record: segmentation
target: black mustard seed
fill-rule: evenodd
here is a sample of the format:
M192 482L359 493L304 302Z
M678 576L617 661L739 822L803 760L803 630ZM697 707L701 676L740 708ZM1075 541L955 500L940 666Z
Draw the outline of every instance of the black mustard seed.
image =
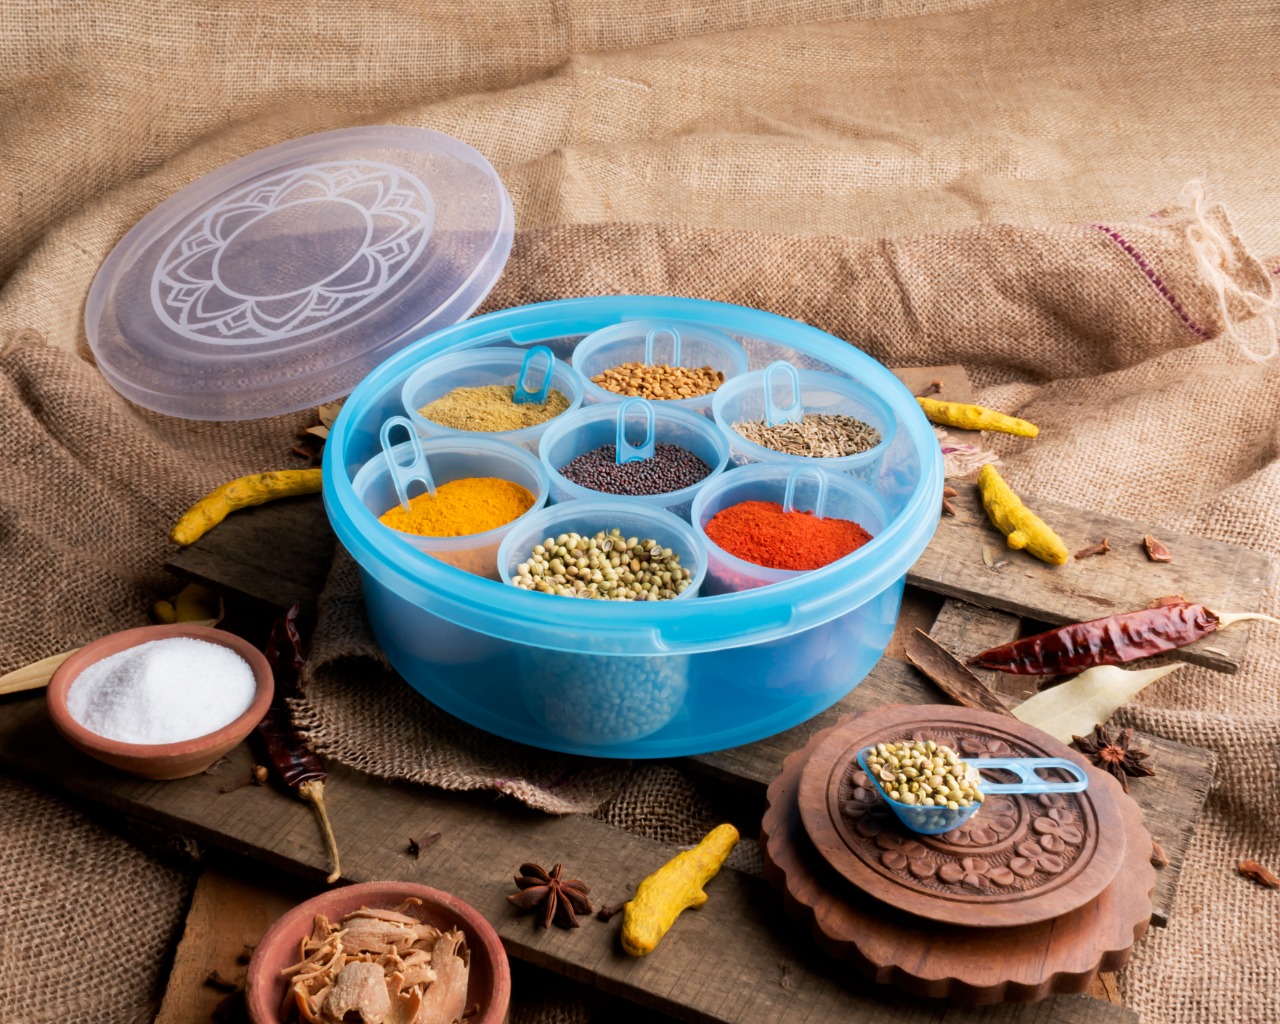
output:
M590 489L610 494L631 496L669 493L693 485L710 474L711 468L693 453L677 445L657 442L653 458L629 462L622 465L616 464L616 446L609 444L580 455L560 469L560 473L571 482Z

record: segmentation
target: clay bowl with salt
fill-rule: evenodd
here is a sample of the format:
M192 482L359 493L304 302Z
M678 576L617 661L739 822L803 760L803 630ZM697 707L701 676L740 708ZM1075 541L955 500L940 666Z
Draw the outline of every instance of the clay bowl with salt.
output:
M500 1024L506 1019L511 983L508 959L496 931L474 907L447 893L423 885L394 881L375 881L331 889L292 908L274 923L256 945L247 969L245 997L252 1024L284 1024L300 1018L289 1002L287 1016L282 1015L292 976L283 973L299 962L299 944L312 933L317 914L336 925L347 915L365 908L376 911L403 911L408 917L446 933L456 928L465 941L468 965L465 994L441 992L441 1007L461 1008L466 1024ZM440 963L437 981L458 979ZM427 1013L427 1019L451 1019L446 1008L442 1018L438 1012ZM421 902L405 906L410 898Z
M269 709L274 693L273 673L264 655L244 639L215 628L178 623L141 627L110 634L85 646L64 661L50 681L46 700L54 726L75 748L122 771L148 779L167 780L199 774L247 737ZM186 704L180 706L181 715L196 722L196 735L170 741L137 742L103 736L74 716L67 698L80 675L104 660L157 640L192 639L217 646L221 650L206 652L204 647L195 648L201 663L166 677L162 684ZM228 704L216 698L220 666L231 666L246 708L229 721L218 721L218 711L225 720ZM209 731L199 732L202 699L195 691L202 688L213 691ZM166 725L162 720L153 727L162 734ZM243 665L227 657L228 653L238 656Z

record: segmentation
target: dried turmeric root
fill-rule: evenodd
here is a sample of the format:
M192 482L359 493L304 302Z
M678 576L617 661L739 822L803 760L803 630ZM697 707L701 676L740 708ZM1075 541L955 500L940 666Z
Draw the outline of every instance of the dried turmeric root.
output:
M715 876L740 835L731 824L721 824L714 829L694 848L679 854L641 882L632 900L625 904L622 937L622 947L629 955L640 956L650 953L685 908L701 906L708 898L702 887Z
M917 400L930 422L961 429L997 431L1032 438L1038 436L1038 427L1028 421L1013 417L985 407L969 404L941 401L918 396Z
M1047 563L1058 565L1067 563L1069 555L1065 545L1055 532L1025 506L1019 497L1012 491L991 464L981 467L978 480L984 506L991 521L1006 536L1008 547L1023 550Z
M231 512L280 498L319 492L321 488L321 468L277 471L254 474L239 478L222 485L204 497L181 517L170 533L170 540L184 547L194 542L223 520Z

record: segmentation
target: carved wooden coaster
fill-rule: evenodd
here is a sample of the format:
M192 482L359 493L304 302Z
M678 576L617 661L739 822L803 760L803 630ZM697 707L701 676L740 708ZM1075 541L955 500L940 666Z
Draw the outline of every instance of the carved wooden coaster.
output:
M1116 876L1125 850L1125 830L1108 777L1074 751L1036 729L1007 716L972 708L900 705L883 707L842 721L828 733L804 766L799 789L800 814L809 838L832 867L860 889L900 909L935 920L975 927L1005 927L1053 919L1095 898ZM917 834L898 821L856 761L857 751L869 745L908 739L932 740L950 747L980 767L982 757L1066 757L1086 768L1091 786L1081 793L1032 796L1016 794L991 795L961 827L937 836Z
M1083 993L1100 971L1117 971L1127 962L1133 943L1148 927L1156 873L1149 860L1150 840L1143 826L1140 809L1108 775L1097 785L1112 788L1120 827L1127 836L1119 872L1097 897L1054 919L1016 926L977 928L928 920L881 902L852 885L827 862L810 839L801 817L799 795L804 767L832 733L865 716L849 716L832 728L815 734L807 746L787 757L781 773L769 787L761 839L767 878L781 891L788 914L809 928L821 949L849 962L874 981L893 984L920 995L983 1004L1001 1001L1033 1002L1054 994ZM960 708L935 709L953 716Z

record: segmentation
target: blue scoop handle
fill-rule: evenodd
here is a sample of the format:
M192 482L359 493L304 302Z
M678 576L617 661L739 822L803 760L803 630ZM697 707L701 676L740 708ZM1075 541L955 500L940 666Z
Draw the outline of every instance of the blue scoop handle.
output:
M631 398L621 404L618 411L615 450L615 461L618 466L629 462L646 460L652 458L655 452L656 419L652 404L641 398ZM645 418L644 435L639 445L633 445L626 439L626 424L629 413L633 410L639 410Z
M415 425L405 416L393 416L384 422L380 431L380 441L393 485L402 509L407 512L410 508L408 485L416 481L424 485L428 494L434 499L436 488ZM412 459L406 464L398 461L394 452L405 445L393 447L390 438L391 430L398 426L404 427L410 437L407 443Z
M668 365L675 367L681 365L682 341L679 330L672 326L661 326L650 329L647 333L645 341L644 360L646 365L655 365L655 343L657 339L665 335L671 338L672 354Z
M799 373L793 365L783 360L777 360L763 370L762 384L766 426L772 427L782 423L799 423L803 418L803 409ZM775 377L781 373L790 385L792 398L790 403L784 407L775 403L773 396Z
M983 758L966 761L969 766L979 770L996 769L1008 770L1019 776L1020 782L1003 784L981 780L980 787L984 794L1037 794L1081 792L1088 787L1088 779L1083 770L1072 761L1061 758ZM1037 769L1059 769L1069 772L1073 777L1071 781L1052 780L1044 779L1037 774Z
M530 349L523 360L518 375L513 397L514 404L545 404L550 392L555 364L555 356L551 349L543 344ZM527 384L531 365L536 357L541 355L546 356L547 364L544 378L540 390L530 391Z

